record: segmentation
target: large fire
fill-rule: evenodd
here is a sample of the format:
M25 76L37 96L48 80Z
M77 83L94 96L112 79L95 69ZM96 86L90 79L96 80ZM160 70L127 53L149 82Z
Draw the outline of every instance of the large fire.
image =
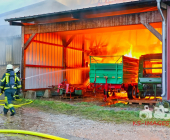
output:
M138 30L131 30L112 32L93 33L87 34L85 35L86 49L87 50L86 61L90 62L88 56L91 55L104 55L111 56L115 55L119 56L124 55L130 57L139 59L141 55L149 54L162 53L162 45L161 41L156 38L149 30L145 29L142 29ZM114 62L114 59L113 61L111 57L110 59L106 59L102 62L109 63ZM157 28L157 30L160 34L161 32L161 28Z
M132 54L132 49L133 47L132 44L129 50L129 53L128 54L124 54L126 55L124 56L133 57ZM136 57L135 56L135 58L136 58Z

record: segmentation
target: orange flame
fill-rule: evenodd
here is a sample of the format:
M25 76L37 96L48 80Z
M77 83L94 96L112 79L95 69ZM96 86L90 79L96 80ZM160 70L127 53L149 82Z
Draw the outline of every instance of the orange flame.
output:
M132 57L132 47L133 49L132 43L129 50L129 53L127 54L125 54L125 56Z
M118 97L127 98L128 96L127 92L125 91L121 91L119 92L115 92L115 96Z
M146 96L145 99L151 99L149 100L155 99L155 97L153 96ZM158 99L162 100L162 97L156 97L157 100Z

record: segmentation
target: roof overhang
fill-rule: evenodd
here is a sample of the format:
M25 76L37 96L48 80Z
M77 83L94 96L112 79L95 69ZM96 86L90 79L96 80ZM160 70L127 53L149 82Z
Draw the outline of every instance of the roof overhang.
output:
M137 1L129 2L124 3L114 4L102 6L93 7L81 9L65 11L53 13L44 14L40 15L29 16L25 17L14 18L6 19L4 20L10 22L10 25L15 25L22 26L39 24L52 23L70 21L77 20L88 19L104 17L120 15L131 14L144 12L153 11L157 11L157 5L156 0L141 0ZM170 4L170 0L163 0L166 4Z

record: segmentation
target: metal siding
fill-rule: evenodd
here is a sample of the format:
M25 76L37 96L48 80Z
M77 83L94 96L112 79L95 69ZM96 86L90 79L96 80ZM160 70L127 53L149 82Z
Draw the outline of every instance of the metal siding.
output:
M170 6L167 6L167 100L170 100L170 85L169 87L170 83Z
M45 44L32 41L32 42L29 46L26 51L26 65L39 65L44 66L44 68L36 67L26 67L26 72L25 89L32 89L47 88L52 85L57 85L62 82L63 78L63 71L57 71L63 69L55 68L45 68L45 66L63 66L63 47L59 46L58 47L50 44ZM82 74L83 76L83 70L79 68L83 67L82 66L82 51L68 48L67 47L66 52L67 56L66 57L67 68L66 73L66 77L69 83L72 84L82 84L84 79L83 80ZM62 45L62 41L60 35L57 33L43 33L41 34L37 34L34 40L39 41L40 41ZM79 49L82 49L82 35L77 35L69 45L68 47ZM30 35L25 35L25 42L29 39ZM39 75L40 76L35 76L35 75ZM72 68L74 69L70 69L70 67ZM67 37L70 38L71 36Z
M0 50L1 48L0 54L1 58L0 56L0 65L5 65L6 63L5 55L5 51L6 47L5 49L6 44L5 46L5 40L1 39L3 40L0 40Z
M63 65L63 49L61 46L57 47L57 46L40 43L32 41L32 42L29 46L26 51L26 65L37 65L36 67L31 67L26 66L26 72L25 89L32 89L47 88L52 85L57 85L62 82L63 78L63 72L61 68L48 68L45 66L58 66L62 67ZM57 33L45 33L43 34L37 34L34 40L39 41L41 41L51 43L63 45L60 43L62 43L61 39ZM31 35L25 35L25 42L27 41L30 36ZM40 65L44 67L45 68L40 68L38 65Z
M66 53L67 56L66 63L68 70L66 72L66 77L69 83L72 84L81 84L83 83L82 74L83 76L82 71L83 73L82 69L80 69L82 66L82 51L78 50L71 49L67 48ZM70 43L68 47L70 47L78 49L82 49L82 35L76 35L72 42ZM74 69L69 69L69 67L73 68ZM69 39L72 36L68 36Z
M6 44L5 49L6 47L6 63L9 64L9 63L12 64L13 63L12 60L12 44Z
M82 51L71 49L67 48L67 53L66 51L67 57L67 62L66 60L67 66L68 67L82 67ZM69 45L68 47L76 48L78 49L82 49L82 35L77 35ZM69 37L71 37L70 35Z
M27 50L26 51L26 64L36 65L53 66L63 66L62 64L63 60L61 59L62 57L63 49L62 47L52 46L54 45L49 45L41 43L32 42L29 46ZM48 42L55 43L58 41L54 40L54 42L52 42L54 35L53 37L53 33L51 34L38 34L34 40L39 40L37 41L44 39L43 42ZM59 37L58 39L60 39Z
M38 68L26 67L26 76L25 83L26 87L24 88L29 89L34 89L45 88L49 88L49 86L54 85L58 85L63 79L63 74L62 69L54 68Z
M0 65L5 65L9 63L16 65L20 65L21 59L21 38L19 37L11 37L7 38L1 38L0 41L0 51L1 49L0 54L1 58L0 59Z

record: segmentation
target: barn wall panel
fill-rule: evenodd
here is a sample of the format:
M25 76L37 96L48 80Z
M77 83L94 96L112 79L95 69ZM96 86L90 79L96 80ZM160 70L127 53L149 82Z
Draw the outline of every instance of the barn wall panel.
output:
M76 35L72 41L69 45L66 51L66 65L68 70L66 72L66 77L69 83L72 84L82 84L83 82L83 72L82 74L83 70L81 69L82 67L82 44L83 40L82 35ZM71 36L72 35L69 35L67 41ZM73 48L75 49L70 49L69 47ZM76 49L78 50L73 50Z
M63 81L63 69L62 71L63 63L63 47L55 45L48 45L48 43L58 44L63 45L60 43L62 43L61 39L57 33L45 33L41 34L37 34L36 36L27 49L25 54L26 56L26 62L25 60L26 66L26 72L25 89L34 89L49 88L49 86L56 85L57 85ZM26 34L25 37L25 42L27 41L30 36L30 34ZM46 42L46 44L42 43L45 42Z
M26 71L25 88L28 89L34 89L49 88L49 86L56 85L58 85L63 79L63 74L62 69L52 68L40 68L26 67Z

